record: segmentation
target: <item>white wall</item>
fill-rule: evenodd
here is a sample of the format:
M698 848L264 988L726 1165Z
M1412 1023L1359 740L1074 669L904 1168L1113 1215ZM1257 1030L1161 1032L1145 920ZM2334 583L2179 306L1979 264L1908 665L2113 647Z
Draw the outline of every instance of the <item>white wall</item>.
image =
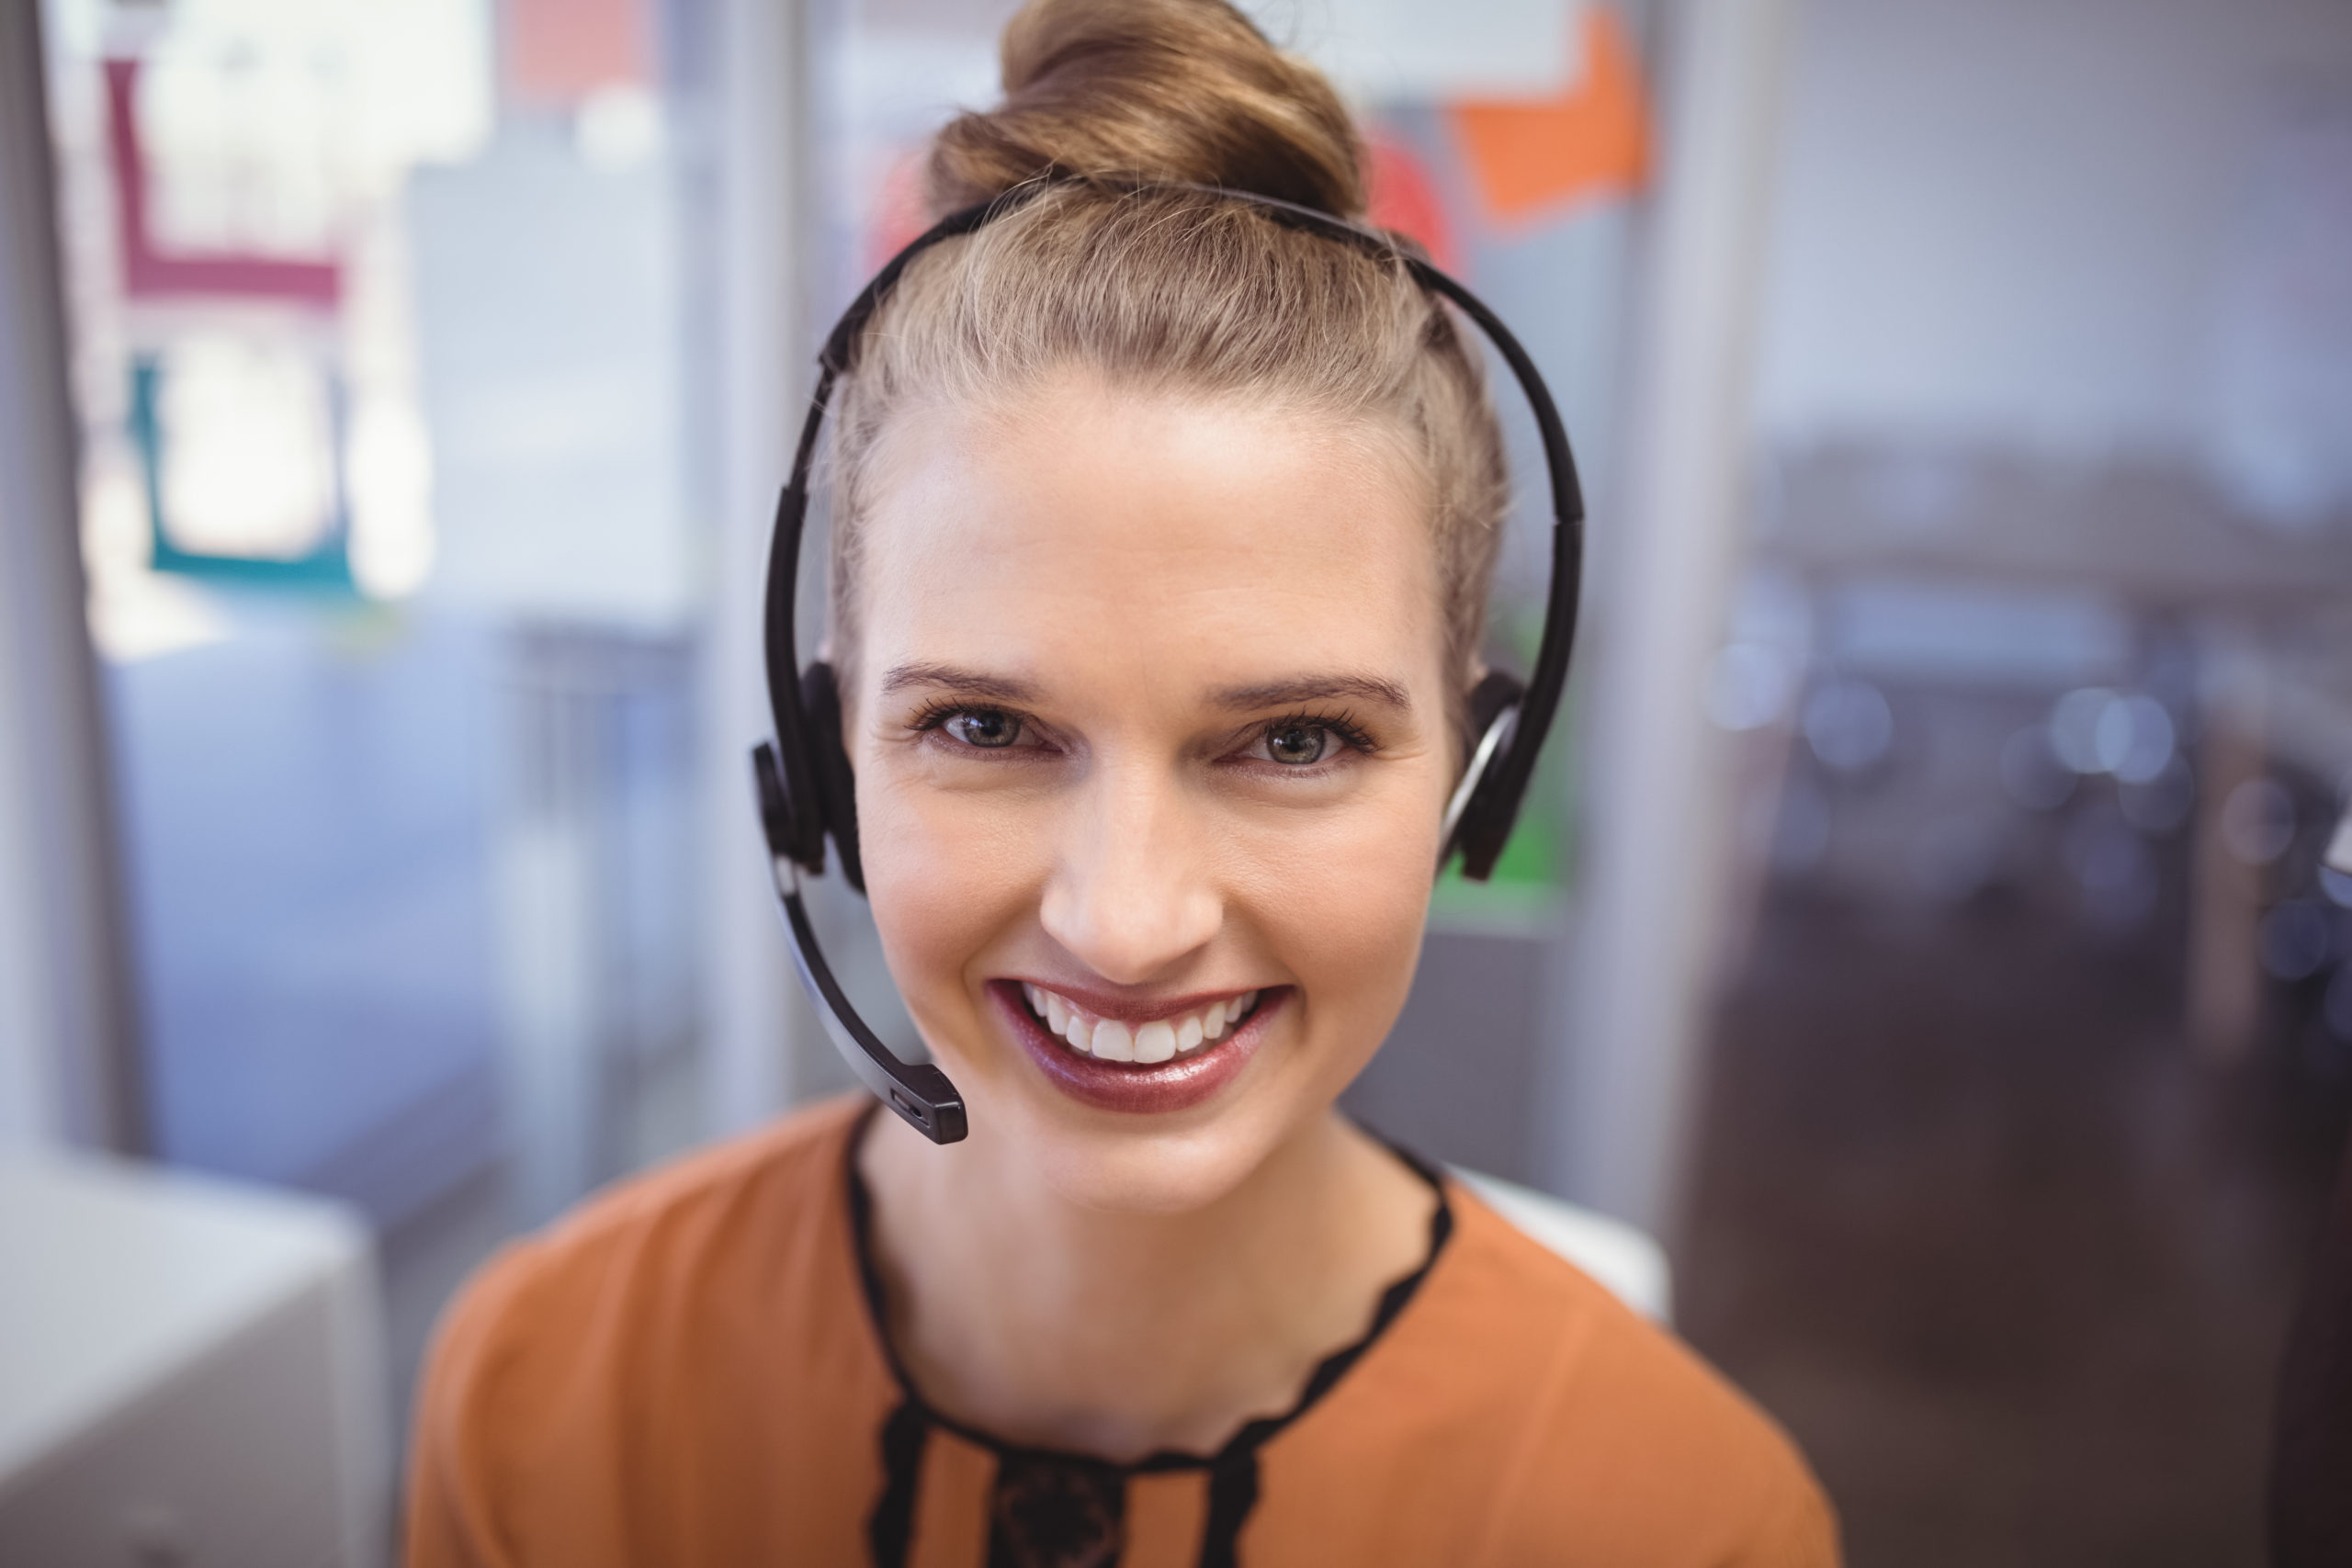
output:
M1593 524L1615 541L1596 550L1585 602L1594 610L1579 652L1589 709L1580 732L1589 812L1563 1050L1543 1100L1543 1183L1555 1192L1664 1236L1676 1227L1717 936L1730 796L1719 736L1705 717L1706 667L1720 641L1743 537L1758 280L1798 0L1668 0L1658 7L1661 172L1649 213L1627 395L1622 502Z
M775 499L787 474L813 356L803 320L815 247L808 227L808 10L801 0L723 0L715 7L720 158L711 215L719 234L719 271L708 330L717 337L718 521L707 540L716 587L702 659L699 763L706 835L706 1124L716 1134L755 1126L798 1099L795 1055L822 1048L813 1021L800 998L778 919L751 793L749 748L769 729L762 650L760 583Z
M1453 0L1443 7L1420 0L1236 0L1278 45L1302 52L1332 75L1342 90L1369 101L1419 100L1464 92L1540 96L1558 90L1578 68L1577 0ZM954 41L978 45L992 65L998 36L1022 0L849 0L857 28L907 43L922 39L935 48ZM994 97L992 72L988 93L975 96L983 103Z
M69 409L37 6L0 2L0 1148L65 1138L129 1147L140 1142L138 1100L129 1078L132 1039L106 763L91 649L85 626Z
M1793 446L1852 436L1990 443L2086 454L2191 446L2209 411L2215 299L2268 130L2294 100L2352 95L2352 8L2338 0L1807 0L1793 63L1766 299L1758 411L1767 438Z
M21 1148L59 1135L61 1113L52 1055L57 1030L47 983L47 943L41 939L33 767L37 765L29 698L34 650L0 599L0 1151ZM40 287L29 245L42 242L27 155L8 136L24 116L0 116L0 572L16 563L22 531L35 526L44 486L26 483L17 471L31 456L21 409L28 381L46 356L14 302ZM38 68L22 19L0 14L0 93L8 93Z
M28 731L19 695L24 676L12 639L0 638L0 1152L18 1150L62 1138L62 1113L53 1053L58 1034L46 972L47 945L40 936L38 868L32 849L39 830L26 773ZM0 514L0 529L13 525L10 518ZM0 495L0 509L10 504Z

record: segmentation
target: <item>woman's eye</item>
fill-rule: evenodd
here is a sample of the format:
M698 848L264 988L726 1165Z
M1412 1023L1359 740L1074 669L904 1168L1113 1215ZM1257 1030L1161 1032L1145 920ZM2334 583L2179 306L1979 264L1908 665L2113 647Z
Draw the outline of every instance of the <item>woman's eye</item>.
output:
M956 739L975 748L999 749L1010 746L1020 737L1021 721L1012 716L1000 712L982 710L959 713L949 716L942 727Z
M1330 740L1329 732L1322 727L1293 724L1275 727L1267 732L1265 743L1269 756L1276 762L1293 766L1307 765L1320 761L1327 752Z

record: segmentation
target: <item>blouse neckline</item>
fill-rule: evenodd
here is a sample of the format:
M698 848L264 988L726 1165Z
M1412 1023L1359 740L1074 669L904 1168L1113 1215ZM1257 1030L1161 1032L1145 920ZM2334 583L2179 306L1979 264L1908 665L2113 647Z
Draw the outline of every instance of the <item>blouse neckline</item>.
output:
M1125 1476L1192 1470L1217 1471L1250 1455L1301 1418L1329 1392L1387 1330L1421 1287L1453 1233L1454 1220L1443 1178L1427 1161L1391 1141L1380 1140L1410 1171L1429 1185L1435 1198L1426 1253L1418 1268L1389 1284L1381 1294L1372 1321L1363 1337L1318 1360L1296 1401L1283 1414L1249 1419L1212 1454L1165 1449L1124 1464L1079 1451L1010 1441L941 1411L928 1402L907 1370L888 1332L886 1303L873 1239L872 1200L858 1167L857 1156L874 1117L881 1110L877 1101L860 1114L844 1143L843 1162L848 1215L857 1272L868 1323L908 1416L951 1433L1005 1460L1052 1462Z

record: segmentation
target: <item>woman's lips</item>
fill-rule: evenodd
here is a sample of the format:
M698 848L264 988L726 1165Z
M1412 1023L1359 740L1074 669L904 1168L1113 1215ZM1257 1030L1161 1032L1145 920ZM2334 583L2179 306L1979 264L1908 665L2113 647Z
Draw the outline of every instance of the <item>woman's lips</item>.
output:
M1001 979L989 982L989 990L1012 1032L1048 1081L1071 1098L1096 1109L1143 1114L1163 1114L1190 1108L1213 1097L1240 1072L1261 1042L1270 1020L1288 998L1289 987L1262 989L1254 1010L1220 1041L1185 1055L1151 1065L1111 1061L1079 1053L1051 1032L1027 1004L1021 981Z

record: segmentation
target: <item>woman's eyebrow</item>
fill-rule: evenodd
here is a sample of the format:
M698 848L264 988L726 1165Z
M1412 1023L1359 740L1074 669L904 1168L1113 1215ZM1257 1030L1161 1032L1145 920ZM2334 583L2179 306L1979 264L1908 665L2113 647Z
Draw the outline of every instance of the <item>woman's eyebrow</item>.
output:
M914 662L893 667L883 678L880 690L886 694L916 688L944 688L962 695L1008 702L1027 702L1035 699L1035 688L1025 682L953 665L926 662Z
M1283 681L1223 688L1212 694L1212 701L1219 706L1235 709L1256 709L1340 698L1354 699L1380 704L1408 713L1413 705L1402 685L1384 678L1364 674L1335 673L1306 675Z

